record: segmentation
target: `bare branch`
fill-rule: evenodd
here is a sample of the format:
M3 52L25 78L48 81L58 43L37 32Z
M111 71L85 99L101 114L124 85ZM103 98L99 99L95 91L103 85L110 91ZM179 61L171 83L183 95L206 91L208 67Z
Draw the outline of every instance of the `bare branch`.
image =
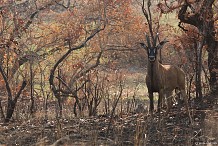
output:
M71 0L68 0L66 7L64 4L60 4L59 2L55 1L56 4L61 6L66 9L68 9L70 6ZM74 6L76 2L77 1L74 1Z
M6 88L8 95L8 99L12 101L12 95L11 88L10 88L8 80L4 71L1 65L0 66L0 72L4 80Z
M104 24L104 27L100 29L97 30L92 34L80 45L76 47L71 48L56 62L51 71L49 81L50 85L52 90L55 95L57 94L57 91L54 84L54 74L56 70L59 65L72 51L77 50L83 48L88 41L89 41L97 34L101 31L104 30L105 26ZM86 71L80 74L79 76L81 76L89 71L87 69ZM92 66L90 69L94 68L96 66ZM99 62L100 62L100 59L96 60ZM102 53L101 51L100 55L101 57L101 53Z
M189 31L186 29L182 26L181 27L182 22L180 21L178 25L183 31Z
M46 9L56 3L60 2L62 0L56 0L55 2L51 1L51 3L49 3L46 5L40 8L31 14L29 19L26 24L25 23L24 29L28 29L28 28L32 23L32 21L39 12Z
M14 103L16 103L18 99L20 96L20 95L27 84L28 83L24 80L19 90L14 99Z

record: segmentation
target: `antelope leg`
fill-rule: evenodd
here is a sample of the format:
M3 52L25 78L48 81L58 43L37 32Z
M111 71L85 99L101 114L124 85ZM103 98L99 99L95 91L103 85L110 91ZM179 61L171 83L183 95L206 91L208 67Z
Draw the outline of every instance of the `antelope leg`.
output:
M152 113L154 109L153 96L153 92L149 92L150 106L150 112Z
M163 89L161 89L159 93L158 104L158 108L157 106L158 109L158 111L159 113L163 105L163 101L164 95Z
M166 114L168 114L170 110L172 107L173 102L172 101L172 92L167 92L166 94L167 108Z

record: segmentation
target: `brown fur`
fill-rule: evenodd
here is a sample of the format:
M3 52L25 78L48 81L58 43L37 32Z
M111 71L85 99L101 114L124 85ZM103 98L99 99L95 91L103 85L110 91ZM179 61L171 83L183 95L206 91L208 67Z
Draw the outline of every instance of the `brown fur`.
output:
M149 94L149 98L153 100L153 92L159 92L158 107L159 112L164 100L165 98L167 101L167 113L166 111L167 115L172 106L172 94L174 89L178 89L180 91L181 95L185 102L185 106L188 113L189 117L192 123L188 105L188 100L185 91L185 74L183 70L176 66L172 65L164 65L158 62L157 59L153 62L148 61L148 72L146 78L146 82ZM153 77L153 79L150 78ZM150 108L151 110L153 109L151 108Z

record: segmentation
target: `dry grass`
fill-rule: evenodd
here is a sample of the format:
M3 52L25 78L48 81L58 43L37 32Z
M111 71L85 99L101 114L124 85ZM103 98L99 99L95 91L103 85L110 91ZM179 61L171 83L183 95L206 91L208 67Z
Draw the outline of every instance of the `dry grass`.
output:
M136 111L133 104L132 109L127 112L127 102L132 103L134 94L138 101L135 102L148 104L145 95L145 87L144 82L145 78L144 73L129 73L125 75L125 83L122 101L120 101L112 118L110 114L105 115L104 107L103 104L98 107L99 116L87 117L87 108L80 117L75 117L73 113L73 102L64 103L63 116L62 118L57 117L58 108L56 102L48 99L48 110L46 111L43 107L43 100L37 100L37 110L35 114L30 116L28 111L28 107L30 104L28 100L20 100L17 107L12 121L8 124L0 123L0 145L20 145L24 146L35 145L41 146L48 145L90 145L106 145L110 146L115 145L121 145L130 146L134 145L138 146L151 145L164 145L168 146L181 145L186 145L188 146L205 143L214 145L218 143L218 133L217 128L218 113L217 109L218 105L215 99L218 100L217 94L205 96L204 101L204 106L200 106L197 102L191 108L194 125L190 125L189 119L184 110L177 106L173 108L168 117L164 116L164 114L156 114L150 115L145 111ZM136 86L140 88L135 92L133 92ZM111 126L108 126L110 122Z

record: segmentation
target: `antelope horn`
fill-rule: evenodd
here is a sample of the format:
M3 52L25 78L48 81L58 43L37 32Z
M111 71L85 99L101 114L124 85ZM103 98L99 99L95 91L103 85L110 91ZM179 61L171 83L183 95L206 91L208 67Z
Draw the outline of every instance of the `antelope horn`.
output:
M148 48L151 48L150 40L148 35L146 34L145 33L147 42L148 45Z
M154 46L156 46L157 41L159 33L157 33L154 40Z

